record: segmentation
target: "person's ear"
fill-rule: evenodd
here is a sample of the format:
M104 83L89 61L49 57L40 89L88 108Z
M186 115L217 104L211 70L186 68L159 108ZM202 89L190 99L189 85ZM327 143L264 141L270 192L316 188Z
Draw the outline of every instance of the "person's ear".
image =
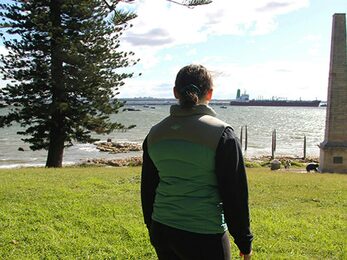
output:
M177 99L179 99L179 95L178 91L176 87L173 88L174 97Z
M206 96L206 100L209 101L212 99L213 91L213 90L211 87L207 92Z

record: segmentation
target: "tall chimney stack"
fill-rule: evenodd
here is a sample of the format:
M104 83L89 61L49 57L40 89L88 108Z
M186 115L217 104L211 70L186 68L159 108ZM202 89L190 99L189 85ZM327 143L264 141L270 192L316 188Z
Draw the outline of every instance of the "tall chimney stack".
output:
M339 14L341 13L333 15L332 33L331 44L330 65L328 89L327 107L326 114L325 139L320 145L320 168L321 172L326 172L347 173L347 58L346 54L347 50L346 39L346 14Z

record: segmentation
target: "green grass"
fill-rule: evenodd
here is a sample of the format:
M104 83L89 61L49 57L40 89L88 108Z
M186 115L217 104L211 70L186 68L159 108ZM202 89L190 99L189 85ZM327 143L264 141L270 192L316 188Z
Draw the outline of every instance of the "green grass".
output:
M140 178L140 168L112 168L70 168L56 169L30 168L10 170L0 170L0 259L156 259L154 251L150 245L145 227L142 219L139 190ZM281 171L273 172L263 168L248 169L252 226L255 238L253 243L254 259L347 259L346 246L347 237L346 222L347 176L335 174L307 174ZM232 244L233 255L238 254L236 246Z

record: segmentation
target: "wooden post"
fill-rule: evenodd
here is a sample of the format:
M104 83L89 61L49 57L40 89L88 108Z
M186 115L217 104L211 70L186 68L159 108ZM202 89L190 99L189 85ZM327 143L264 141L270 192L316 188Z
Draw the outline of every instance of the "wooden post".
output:
M306 159L306 147L307 143L306 139L306 135L304 135L304 140L303 155L303 159Z
M274 130L274 151L276 151L277 145L277 132L275 128Z
M276 129L274 129L272 133L272 154L271 159L274 159L275 158L276 144Z
M242 149L243 135L243 126L241 126L240 139L241 151Z
M245 126L245 151L247 151L248 145L248 128L246 124Z

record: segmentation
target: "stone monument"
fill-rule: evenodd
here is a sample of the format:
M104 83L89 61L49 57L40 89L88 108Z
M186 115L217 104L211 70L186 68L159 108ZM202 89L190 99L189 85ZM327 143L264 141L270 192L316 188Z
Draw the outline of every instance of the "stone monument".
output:
M347 58L346 54L347 50L346 39L346 14L342 14L338 13L333 15L332 34L331 43L330 64L328 90L326 117L325 137L324 141L320 144L320 172L326 172L347 173Z

